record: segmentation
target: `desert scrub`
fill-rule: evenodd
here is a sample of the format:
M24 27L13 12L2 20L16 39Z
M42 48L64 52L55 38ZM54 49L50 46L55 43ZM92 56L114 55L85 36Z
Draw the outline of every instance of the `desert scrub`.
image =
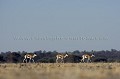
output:
M16 64L4 63L6 64L0 64L0 79L119 79L120 77L120 71L119 73L120 67L120 63L26 63L28 64L24 63L20 63Z

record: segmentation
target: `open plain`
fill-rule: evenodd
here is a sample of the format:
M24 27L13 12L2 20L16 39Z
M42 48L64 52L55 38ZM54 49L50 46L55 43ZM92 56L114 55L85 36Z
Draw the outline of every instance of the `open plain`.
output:
M120 63L20 63L16 64L10 63L3 63L5 64L0 64L0 79L120 79Z

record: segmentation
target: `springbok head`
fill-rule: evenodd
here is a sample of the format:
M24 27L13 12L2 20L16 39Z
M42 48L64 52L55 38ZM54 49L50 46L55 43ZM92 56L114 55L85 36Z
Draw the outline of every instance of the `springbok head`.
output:
M95 57L94 53L92 53L91 57Z
M64 56L64 58L68 57L69 56L67 52Z
M36 54L33 54L33 58L37 56Z

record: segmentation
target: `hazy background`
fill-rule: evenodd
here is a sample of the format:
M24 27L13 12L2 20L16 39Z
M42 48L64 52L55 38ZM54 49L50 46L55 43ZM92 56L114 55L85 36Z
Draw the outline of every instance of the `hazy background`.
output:
M3 51L25 51L32 52L38 50L54 51L55 50L60 51L89 50L106 50L115 49L119 50L120 48L120 0L0 0L0 52ZM44 40L38 39L38 40L35 38L57 37L66 37L64 38L72 37L70 38L77 37L85 37L102 38L106 38L106 40ZM18 39L21 38L23 39Z

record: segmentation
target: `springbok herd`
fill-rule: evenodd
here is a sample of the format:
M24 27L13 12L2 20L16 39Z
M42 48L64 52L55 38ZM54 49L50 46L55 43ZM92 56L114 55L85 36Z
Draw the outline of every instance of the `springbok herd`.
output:
M23 63L28 63L27 59L29 59L29 64L31 61L34 62L34 59L37 55L33 53L28 53L24 56ZM56 63L59 63L60 60L60 63L64 63L64 59L69 56L67 52L64 56L63 52L62 54L60 53L56 55ZM82 57L81 62L85 62L85 59L87 59L87 62L91 62L91 58L96 56L93 54L89 55L91 54L83 54Z

